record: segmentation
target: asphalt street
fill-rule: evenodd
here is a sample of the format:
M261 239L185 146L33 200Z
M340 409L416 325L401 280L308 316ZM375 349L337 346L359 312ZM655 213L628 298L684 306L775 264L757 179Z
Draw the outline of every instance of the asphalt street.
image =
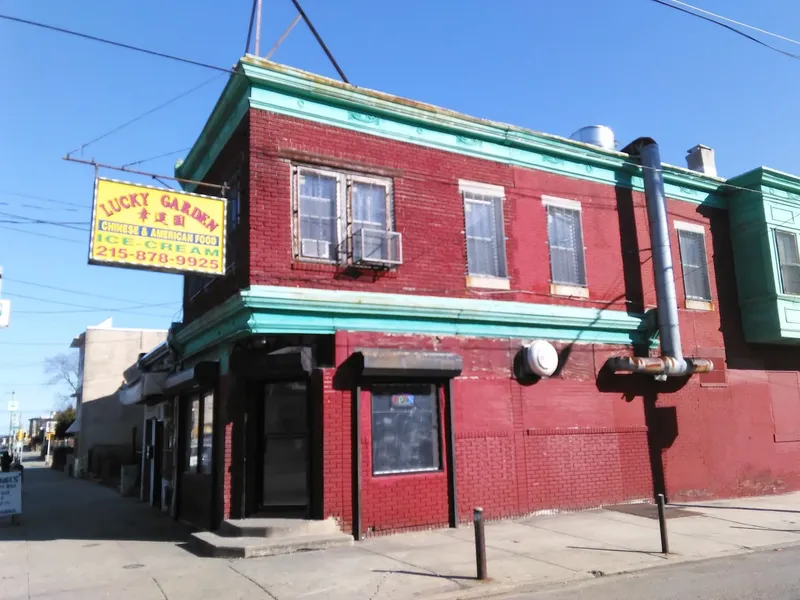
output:
M760 551L754 553L650 569L636 573L609 577L598 577L592 580L537 592L518 593L503 596L503 600L623 600L627 599L672 600L800 600L800 546Z

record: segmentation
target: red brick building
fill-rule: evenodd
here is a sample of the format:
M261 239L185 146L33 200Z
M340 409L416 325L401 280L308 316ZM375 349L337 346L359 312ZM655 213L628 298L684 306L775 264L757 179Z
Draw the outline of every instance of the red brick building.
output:
M228 186L228 275L212 280L186 276L183 323L173 328L168 345L141 360L142 367L172 369L165 389L175 421L176 468L174 510L179 517L215 530L224 519L274 513L337 519L343 531L359 536L374 532L455 525L481 504L489 518L646 500L663 491L671 501L772 493L800 488L800 386L798 382L800 277L795 277L800 211L800 179L763 168L730 180L661 163L654 170L663 181L680 339L685 354L713 361L713 371L692 373L692 359L680 374L616 373L606 365L610 356L659 356L656 289L644 185L649 171L637 155L479 119L340 83L248 56L239 63L198 141L178 170L178 177ZM559 353L548 378L533 374L526 349L535 340L549 362L548 343ZM709 170L707 149L694 152Z

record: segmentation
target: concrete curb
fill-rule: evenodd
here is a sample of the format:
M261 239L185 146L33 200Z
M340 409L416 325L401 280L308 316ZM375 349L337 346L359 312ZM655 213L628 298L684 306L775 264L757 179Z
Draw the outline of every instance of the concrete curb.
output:
M584 584L604 579L636 574L661 569L667 569L678 564L699 563L735 556L739 556L761 552L774 552L793 547L800 546L800 540L797 542L722 552L713 555L693 558L674 553L667 558L668 562L664 564L647 566L604 573L598 576L588 572L576 572L574 579L559 581L512 583L495 583L491 581L484 584L477 583L459 590L426 596L426 600L473 600L498 597L513 594L533 593L551 591L572 584ZM491 564L489 570L491 575Z

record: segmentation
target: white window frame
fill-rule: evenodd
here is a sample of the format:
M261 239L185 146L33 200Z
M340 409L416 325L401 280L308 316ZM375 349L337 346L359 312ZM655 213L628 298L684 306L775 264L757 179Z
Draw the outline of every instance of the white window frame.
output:
M468 287L506 290L510 289L510 279L508 271L507 238L505 231L505 188L502 186L467 180L459 179L458 184L464 212L464 242L467 253L466 276L466 282ZM481 274L470 274L469 267L468 244L466 222L466 203L471 200L466 199L466 192L486 196L491 198L499 203L495 208L495 217L498 221L499 227L497 243L498 261L499 271L504 274L497 276Z
M796 245L800 252L800 237L797 232L779 227L772 228L772 242L774 245L774 249L778 275L780 282L780 293L783 295L796 297L800 296L800 294L795 294L785 291L783 273L781 268L780 255L777 238L778 234L794 235Z
M681 275L684 286L684 298L687 309L696 310L713 310L713 295L711 289L711 280L709 266L708 255L705 242L706 230L702 224L674 221L674 227L677 232L679 259L681 267ZM680 232L682 231L689 233L699 234L702 236L703 250L705 261L706 279L708 283L708 292L709 298L705 299L689 296L686 283L685 268L680 242Z
M353 183L382 186L386 189L386 232L396 232L394 209L394 186L391 178L370 175L322 167L295 164L292 168L292 230L294 259L299 261L326 264L347 264L352 257L352 240L354 232ZM335 232L337 237L333 242L333 257L329 259L305 256L302 254L300 197L299 179L303 173L315 174L320 176L334 178L336 182L335 214L336 222Z
M545 209L545 226L547 231L546 240L548 251L548 263L550 274L550 295L584 298L589 298L589 286L586 259L585 235L583 225L582 204L576 200L546 195L542 195L542 203ZM579 216L579 222L581 237L580 259L582 263L584 278L584 285L556 282L552 280L553 275L552 256L550 252L550 245L549 228L547 221L549 207L560 208L577 212Z

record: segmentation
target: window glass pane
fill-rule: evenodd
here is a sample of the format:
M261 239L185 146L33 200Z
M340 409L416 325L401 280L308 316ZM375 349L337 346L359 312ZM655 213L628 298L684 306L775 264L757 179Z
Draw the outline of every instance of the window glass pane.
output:
M582 286L586 284L580 211L556 206L547 206L548 240L550 249L551 269L551 275L553 283Z
M439 407L436 385L376 385L372 392L372 457L374 474L437 470L441 468L439 430Z
M686 298L707 301L711 301L710 286L704 240L704 233L678 230L678 234Z
M383 185L354 181L352 185L352 230L359 247L354 249L355 256L360 257L385 260L389 258L388 237L382 233L390 229L387 217L387 189ZM369 231L359 233L363 229Z
M201 451L198 471L201 473L211 473L213 464L212 457L213 430L214 412L214 398L212 393L208 393L204 395L202 403L203 417L203 432L201 440Z
M481 275L499 277L506 277L504 246L505 242L503 233L502 218L502 199L464 191L468 273L472 275Z
M186 405L188 410L187 421L186 468L190 471L196 470L198 462L200 415L200 403L199 399L195 398L188 401Z
M336 224L336 204L337 182L336 178L308 171L300 171L299 178L300 247L300 253L303 257L333 259L337 245Z
M782 287L783 293L796 295L800 295L800 258L798 251L797 239L794 233L782 231L776 231L775 234L782 281Z
M226 194L227 220L226 268L234 265L236 261L236 233L240 219L240 178L238 174L229 182L229 187Z

